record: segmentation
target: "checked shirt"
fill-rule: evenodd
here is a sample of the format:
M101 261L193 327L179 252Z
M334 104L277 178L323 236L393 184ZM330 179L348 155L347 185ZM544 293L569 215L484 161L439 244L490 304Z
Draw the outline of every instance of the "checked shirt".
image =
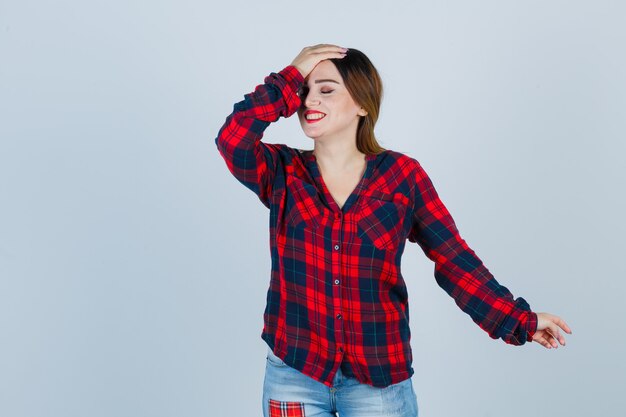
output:
M311 151L301 151L284 145L261 142L263 133L270 123L295 113L302 103L297 93L304 80L296 67L289 66L278 73L272 73L251 93L235 106L216 138L216 144L230 171L243 185L252 190L269 209L270 231L271 275L264 318L262 337L278 357L291 367L329 386L338 368L363 383L383 387L403 381L413 375L407 288L400 270L400 262L406 241L416 242L434 264L436 281L473 320L494 339L501 338L508 344L521 345L531 340L537 326L537 317L523 298L514 298L507 288L499 284L477 256L461 237L450 214L440 199L429 177L416 160L400 153L386 150L379 154L366 156L366 168L361 180L342 208L337 205L325 185L315 158Z

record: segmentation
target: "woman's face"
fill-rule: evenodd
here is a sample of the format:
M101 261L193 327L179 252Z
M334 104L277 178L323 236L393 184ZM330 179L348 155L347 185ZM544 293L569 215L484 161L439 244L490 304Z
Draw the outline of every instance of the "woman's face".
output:
M336 139L345 139L356 140L356 133L360 116L365 115L365 111L354 101L346 88L338 71L331 61L326 60L319 63L312 71L305 80L301 97L302 103L298 113L300 123L305 135L313 139L326 141Z

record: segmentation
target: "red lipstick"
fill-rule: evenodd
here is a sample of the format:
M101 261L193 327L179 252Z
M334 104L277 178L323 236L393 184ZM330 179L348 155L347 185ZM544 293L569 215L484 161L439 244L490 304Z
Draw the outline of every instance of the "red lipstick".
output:
M304 118L306 122L310 124L319 122L321 120L326 116L326 114L315 110L308 110L304 112Z

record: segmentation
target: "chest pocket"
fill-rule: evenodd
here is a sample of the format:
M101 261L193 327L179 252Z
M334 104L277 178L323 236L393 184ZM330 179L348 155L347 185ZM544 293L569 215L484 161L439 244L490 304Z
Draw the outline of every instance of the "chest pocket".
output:
M314 185L290 175L287 178L287 189L286 220L287 224L296 227L310 226L311 227L318 227L317 219L320 215L319 198L317 189Z
M409 199L404 195L400 193L391 194L378 191L372 191L361 197L360 209L360 215L358 221L358 235L364 244L370 244L381 250L395 250L404 238L404 221L407 210Z

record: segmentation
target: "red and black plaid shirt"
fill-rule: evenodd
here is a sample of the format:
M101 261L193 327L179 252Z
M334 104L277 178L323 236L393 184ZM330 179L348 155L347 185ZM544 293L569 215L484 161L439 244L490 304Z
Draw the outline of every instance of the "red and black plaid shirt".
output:
M450 214L440 199L428 176L417 161L405 155L391 151L367 156L365 174L341 209L335 202L324 183L312 151L301 151L282 145L261 142L264 130L280 117L290 117L302 104L297 93L304 81L296 67L290 66L278 73L273 73L241 102L237 103L218 135L216 144L229 169L238 180L257 194L270 211L271 278L267 298L262 337L286 364L329 386L338 368L364 383L379 387L401 382L413 374L406 284L400 272L400 263L406 240L418 243L428 258L434 261L436 281L473 320L493 338L501 338L507 343L519 345L531 340L537 325L537 317L523 298L514 299L507 288L499 284L460 235Z

